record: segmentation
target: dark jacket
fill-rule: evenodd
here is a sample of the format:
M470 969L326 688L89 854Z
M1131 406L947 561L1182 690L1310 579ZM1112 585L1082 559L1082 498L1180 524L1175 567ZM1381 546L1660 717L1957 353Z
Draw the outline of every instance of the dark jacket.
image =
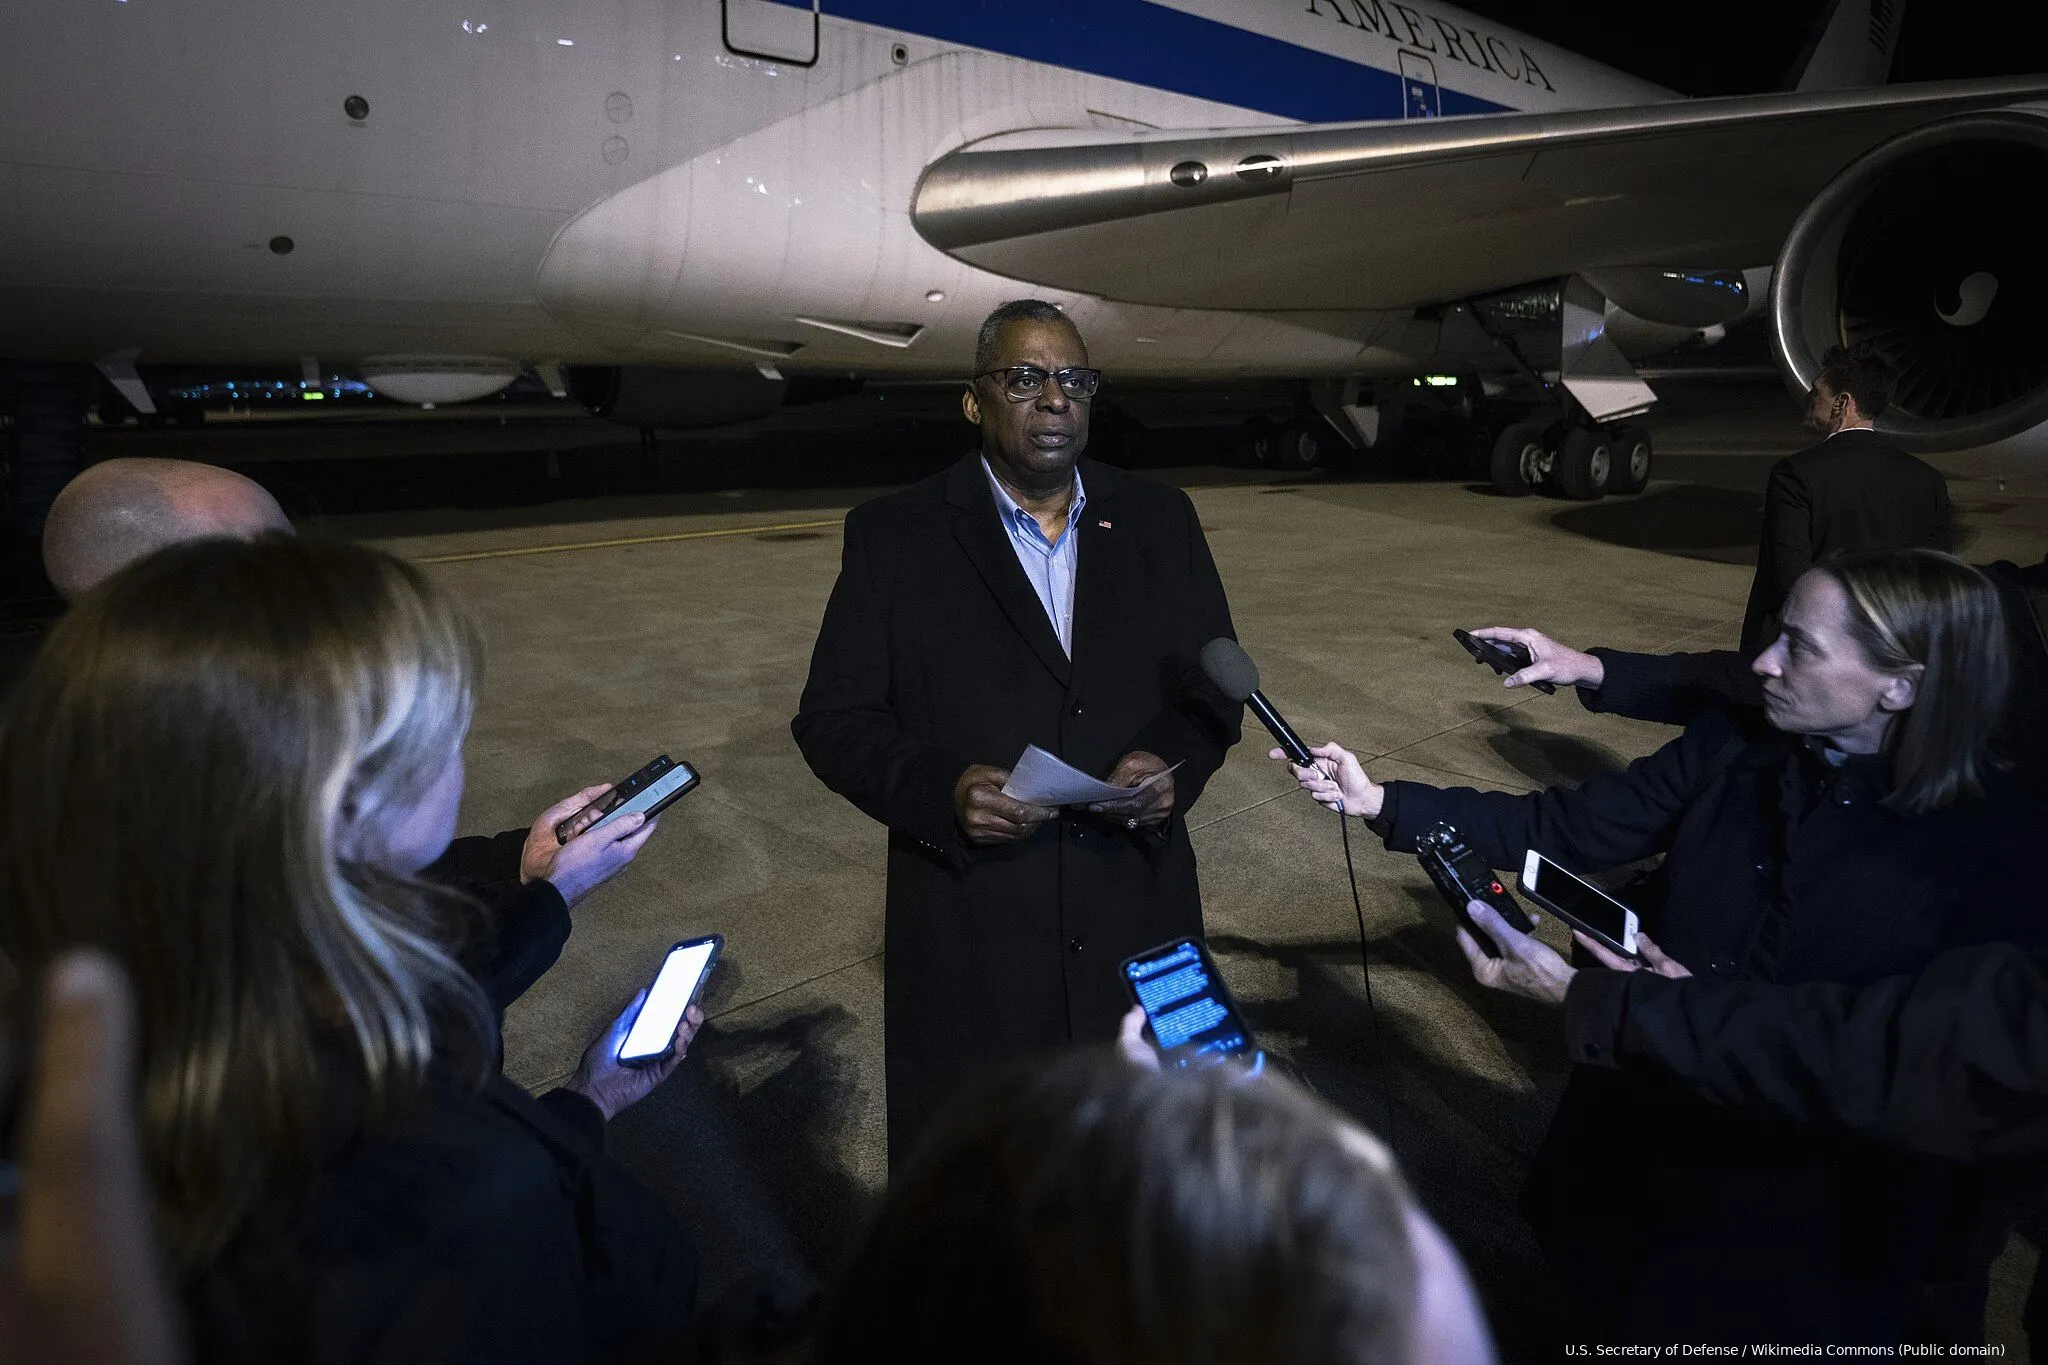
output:
M2035 1184L2031 1173L1988 1173L1779 1128L1753 1115L1711 1107L1663 1073L1576 1068L1530 1179L1528 1212L1569 1287L1579 1294L1585 1326L1615 1340L1900 1342L1921 1331L1964 1340L1981 1333L1985 1270ZM1948 947L2008 939L2048 943L2048 924L2008 892L2026 876L2039 817L2024 795L2005 786L1991 799L1908 819L1877 804L1889 784L1879 759L1832 768L1801 740L1765 728L1753 712L1703 709L1679 738L1615 776L1523 797L1391 782L1379 825L1399 850L1440 820L1456 825L1496 867L1518 867L1527 848L1539 848L1573 870L1594 873L1665 851L1666 896L1650 933L1695 974L1723 980L1864 984L1918 969Z
M1200 646L1232 631L1226 599L1192 504L1183 492L1086 460L1081 467L1088 502L1080 519L1071 664L1002 529L979 455L969 455L944 473L855 509L846 522L842 569L828 604L792 734L819 779L889 828L885 958L886 1065L891 1159L900 1161L959 1086L992 1064L1029 1049L1111 1037L1129 1001L1117 967L1125 957L1203 927L1186 817L1239 733L1240 711L1200 675ZM1067 812L1015 845L969 845L956 825L953 785L970 764L1012 765L1030 742L1099 777L1134 749L1177 762L1175 811L1162 833L1128 832L1082 812Z
M1866 429L1850 429L1780 461L1773 468L1767 488L1759 560L1743 623L1741 647L1752 655L1770 642L1773 622L1798 576L1820 560L1839 552L1923 547L1945 550L1951 548L1950 503L1945 480L1935 469Z
M1716 1104L1746 1107L1809 1128L1832 1129L1888 1145L1962 1161L2048 1160L2048 953L2005 943L1944 952L1919 972L1857 986L1818 982L1798 986L1588 970L1576 974L1566 996L1566 1036L1573 1060L1593 1066L1655 1064ZM2040 895L2015 888L2014 897L2040 903Z
M487 917L476 942L470 945L464 957L499 1017L557 961L571 931L569 907L557 889L547 880L519 881L520 863L528 829L515 829L492 836L470 836L454 840L444 854L420 874L422 878L465 893L483 906Z
M679 1360L689 1346L698 1274L694 1247L656 1199L603 1156L603 1120L590 1100L563 1090L536 1099L497 1075L480 1094L438 1079L395 1122L371 1130L364 1120L359 1066L339 1047L333 1052L320 1167L310 1184L264 1199L217 1265L187 1294L198 1361L403 1365L455 1364L532 1365Z

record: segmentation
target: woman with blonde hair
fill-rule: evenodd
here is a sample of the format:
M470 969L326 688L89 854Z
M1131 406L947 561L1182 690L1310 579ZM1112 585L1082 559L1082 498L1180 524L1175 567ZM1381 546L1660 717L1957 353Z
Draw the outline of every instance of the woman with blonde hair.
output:
M366 547L271 536L178 545L135 563L84 595L52 633L14 695L0 747L0 942L16 980L34 980L67 948L90 945L116 960L134 980L139 1011L142 1145L158 1220L203 1358L346 1361L359 1359L656 1360L680 1353L693 1308L696 1258L681 1229L602 1155L603 1122L667 1076L702 1019L692 1013L662 1065L629 1071L614 1060L627 1009L564 1088L536 1101L497 1075L494 1015L459 955L478 931L471 906L416 876L452 838L481 646L470 621L415 568Z

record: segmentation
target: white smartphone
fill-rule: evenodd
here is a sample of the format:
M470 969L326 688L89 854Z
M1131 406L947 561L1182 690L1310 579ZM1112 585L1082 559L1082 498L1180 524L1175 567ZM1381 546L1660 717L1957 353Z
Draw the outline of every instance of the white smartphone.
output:
M1638 917L1633 911L1591 883L1571 873L1533 849L1527 852L1520 880L1520 889L1533 901L1613 951L1632 958L1637 956Z
M628 1066L648 1066L667 1056L685 1012L701 991L722 949L722 936L714 934L676 944L666 956L618 1053L619 1062Z

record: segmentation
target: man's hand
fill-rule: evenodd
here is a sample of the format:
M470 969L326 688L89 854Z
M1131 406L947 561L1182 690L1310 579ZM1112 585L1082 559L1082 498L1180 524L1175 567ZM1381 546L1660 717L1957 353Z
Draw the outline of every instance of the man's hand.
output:
M1029 836L1043 823L1058 813L1054 808L1020 802L1004 795L1002 789L1010 775L1009 769L977 764L967 768L956 782L953 796L957 823L970 842L983 845L1013 842Z
M171 1365L187 1355L170 1282L155 1241L135 1110L136 1025L133 998L119 969L103 956L80 952L58 959L46 981L41 1034L33 1063L30 1098L21 1118L21 1168L18 1223L11 1261L0 1265L0 1359L63 1365Z
M1476 981L1487 987L1551 1005L1562 1004L1576 970L1545 944L1510 927L1489 904L1476 900L1467 903L1467 915L1501 950L1500 958L1488 956L1463 925L1457 930L1457 940L1471 967ZM1531 911L1532 925L1539 918Z
M1378 816L1384 804L1384 786L1371 782L1354 754L1333 742L1311 747L1309 752L1321 760L1313 769L1289 765L1297 781L1317 802L1342 813L1370 820ZM1288 759L1286 752L1277 747L1269 751L1269 758L1284 761Z
M1470 632L1476 638L1503 643L1520 644L1529 651L1532 664L1504 677L1504 687L1515 688L1541 681L1593 690L1600 688L1604 681L1604 664L1596 656L1572 649L1535 630L1506 627L1488 627Z
M631 862L659 825L640 814L624 816L595 833L588 832L588 823L565 844L558 840L555 827L612 789L609 783L583 789L543 811L531 827L522 853L520 875L522 883L547 879L571 907Z
M652 1092L677 1068L705 1017L696 1005L688 1007L675 1033L669 1053L656 1062L644 1066L628 1067L618 1062L618 1054L648 993L643 988L628 1006L584 1053L574 1074L562 1087L588 1097L608 1121Z
M1134 751L1123 756L1107 780L1111 785L1136 788L1158 774L1166 774L1158 783L1129 797L1090 805L1089 810L1132 828L1158 828L1170 818L1175 798L1174 779L1166 760L1145 751Z

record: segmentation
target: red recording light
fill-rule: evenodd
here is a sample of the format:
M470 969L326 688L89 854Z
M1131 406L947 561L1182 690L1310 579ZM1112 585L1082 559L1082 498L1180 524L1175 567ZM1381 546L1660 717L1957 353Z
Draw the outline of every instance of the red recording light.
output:
M1504 894L1504 886L1500 881L1495 881L1491 883L1491 891L1496 894Z

